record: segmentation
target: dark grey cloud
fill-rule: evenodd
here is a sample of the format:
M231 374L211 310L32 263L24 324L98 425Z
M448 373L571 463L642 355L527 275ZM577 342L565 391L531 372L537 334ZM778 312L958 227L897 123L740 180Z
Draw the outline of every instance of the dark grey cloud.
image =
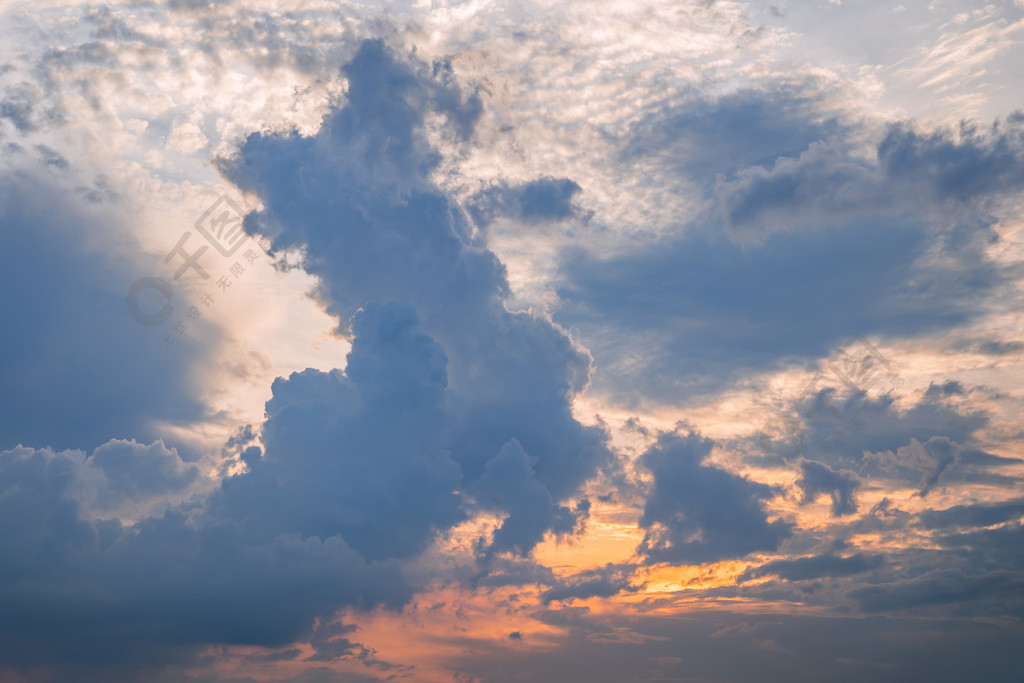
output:
M771 167L753 166L738 173L736 179L718 183L714 189L725 223L734 236L753 237L813 224L828 224L852 215L875 217L910 212L941 225L941 208L960 215L959 233L984 227L986 200L1003 197L1024 187L1024 126L1010 122L1001 127L997 121L989 131L980 132L965 122L957 132L939 130L921 134L912 123L892 124L877 144L875 160L861 160L854 155L841 139L815 142L797 156L779 156ZM972 210L982 212L971 219Z
M242 523L255 534L295 533L323 538L339 536L367 559L409 557L421 551L437 529L445 529L465 518L458 489L462 480L460 468L450 457L446 437L452 426L445 399L446 359L438 344L418 331L416 316L407 304L369 305L357 314L351 326L355 337L345 373L308 370L275 380L263 430L264 456L245 459L251 471L244 476L228 479L209 507Z
M486 466L473 489L476 502L482 506L502 510L522 511L506 518L494 534L493 549L512 549L521 554L528 551L548 529L557 534L572 534L581 531L589 512L590 502L583 498L574 508L555 505L547 488L537 479L534 467L536 460L528 456L518 441L512 438Z
M932 244L924 225L910 215L861 222L855 221L815 230L778 233L756 246L737 244L723 235L689 237L619 257L600 258L580 249L565 252L563 266L565 281L559 290L561 305L556 320L578 327L596 359L595 387L625 402L640 396L672 403L724 388L793 360L822 358L854 334L872 333L898 337L913 336L964 324L979 313L978 298L1001 282L999 270L983 263L928 265L919 261ZM642 340L646 351L638 365L634 346Z
M608 457L601 429L582 426L572 417L568 398L583 387L589 375L589 358L553 323L532 313L510 313L503 305L509 290L504 267L482 242L474 241L466 212L436 187L430 176L441 158L422 132L427 111L448 121L448 134L456 141L470 138L481 106L476 93L459 88L446 61L432 65L399 59L380 41L367 41L343 71L349 85L346 103L331 112L314 138L291 134L253 135L246 140L236 157L221 161L223 172L243 189L259 194L266 208L248 218L249 229L272 233L274 249L303 246L306 254L303 267L321 280L316 297L342 324L369 302L404 302L420 319L420 328L438 344L448 359L447 406L453 421L445 444L463 474L462 490L485 507L498 507L509 515L495 537L493 550L527 552L548 532L570 532L586 509L563 505ZM518 495L496 492L487 470L516 473Z
M638 524L646 531L639 550L651 562L697 564L741 557L756 551L774 551L792 532L792 525L781 520L768 521L764 503L774 495L770 487L718 468L705 462L714 445L713 441L692 432L684 435L667 433L660 435L656 443L641 456L639 464L651 472L654 480Z
M577 599L585 599L593 597L610 597L625 592L634 592L643 589L643 584L633 584L633 575L636 569L636 565L608 563L602 567L583 571L560 581L555 585L541 593L541 599L544 604L549 604L554 601L570 602Z
M918 523L926 529L945 529L955 527L981 527L990 526L1018 519L1024 515L1024 499L1015 499L1007 501L996 503L958 505L940 510L929 510L919 514Z
M254 220L275 227L274 247L304 245L310 257L304 266L323 283L316 295L354 339L345 372L307 370L275 381L258 445L252 428L239 429L224 448L244 462L245 472L226 478L209 494L186 498L198 472L162 443L144 439L146 420L197 417L164 408L185 394L176 354L157 374L142 362L167 350L156 345L108 344L125 329L142 328L126 313L120 263L85 248L90 222L13 180L6 185L3 221L15 250L7 254L2 276L26 295L4 299L4 316L25 328L6 342L3 386L11 394L2 433L6 442L96 448L91 452L18 449L0 457L3 547L18 554L0 573L0 659L16 667L51 666L58 681L145 677L209 644L246 644L282 649L304 638L314 643L317 661L350 656L381 672L393 667L342 634L310 630L340 608L401 607L414 592L399 566L472 510L488 509L507 516L490 544L482 548L480 584L522 560L545 535L579 533L590 503L577 497L580 487L608 457L603 430L582 426L571 415L570 398L587 382L590 358L548 319L503 308L508 288L501 262L482 244L471 241L464 213L428 180L440 158L420 130L426 116L442 115L457 138L469 138L480 107L478 97L459 89L448 65L400 61L380 42L367 42L345 69L348 101L329 115L315 139L291 135L252 136L225 169L246 189L259 188L268 209ZM180 501L131 525L95 518L93 512L173 493Z
M629 162L639 159L656 158L681 177L703 184L714 182L717 177L732 177L744 169L755 166L770 167L780 158L798 157L812 143L848 132L851 126L842 122L839 115L822 111L821 84L813 80L800 83L773 83L771 89L746 89L712 99L696 96L684 104L650 114L632 126L622 152L623 161Z
M984 600L1012 598L1018 611L1024 603L1019 596L1024 595L1024 573L1001 570L969 575L957 568L946 569L938 568L918 576L885 584L861 586L849 592L849 596L859 602L862 608L868 612L897 610L962 602L976 603Z
M571 415L570 399L588 381L589 359L562 330L540 316L506 311L507 281L499 259L469 236L467 218L429 179L440 158L420 129L427 115L442 115L456 139L471 137L479 98L458 88L448 64L399 60L380 42L367 42L343 71L349 85L347 102L330 113L315 139L289 135L252 136L225 168L245 189L258 189L268 209L249 221L273 229L274 248L303 245L310 256L304 266L322 282L316 296L353 338L345 372L308 370L275 380L259 442L252 427L241 428L224 447L247 467L202 495L196 468L163 443L146 438L146 419L171 421L199 415L163 407L189 394L179 378L181 351L157 374L143 362L167 350L156 345L107 344L122 329L142 328L126 313L119 273L131 266L85 248L92 223L12 180L2 216L14 247L2 275L26 296L5 299L5 315L25 329L7 342L3 371L11 406L4 416L5 441L90 448L91 452L20 448L0 458L3 547L18 554L0 573L0 659L20 668L47 662L59 681L145 677L209 644L247 644L282 649L304 638L313 643L317 662L351 657L380 672L394 668L341 632L324 632L322 624L340 608L401 607L414 593L400 566L472 511L489 510L506 516L491 542L482 545L476 585L499 584L523 569L554 587L550 571L524 558L546 534L578 534L590 509L579 488L609 458L602 429L581 426ZM94 514L177 495L130 525ZM64 334L78 326L87 334Z
M980 315L986 301L1013 279L1013 272L989 259L985 252L998 238L992 227L1001 201L1018 189L1024 177L1024 128L1012 123L982 134L919 133L910 125L890 127L877 141L875 158L863 158L854 144L868 132L858 125L822 122L813 96L803 99L784 88L777 93L744 92L741 105L729 100L682 105L681 124L662 128L662 136L679 135L678 178L707 189L708 210L656 242L608 257L577 246L564 250L558 321L577 328L596 359L595 388L626 404L643 398L676 404L705 393L712 393L791 362L825 357L845 339L856 334L895 338L915 337L961 326ZM699 135L705 127L723 127L745 142L749 132L741 127L752 117L770 119L771 132L739 166L720 167L688 161L721 154L714 134ZM663 144L630 150L661 161ZM724 112L719 122L696 125L717 108ZM947 186L968 175L972 180L954 193Z
M925 393L925 399L943 398L955 395L963 395L965 392L964 386L958 381L950 380L939 384L931 383Z
M889 481L917 487L920 495L925 496L938 485L989 478L992 483L1007 484L998 471L1016 462L980 450L976 433L990 422L989 413L953 402L961 392L972 391L954 383L946 383L943 390L934 385L918 396L897 397L893 392L872 398L859 391L826 386L799 399L791 412L781 414L772 424L779 428L780 434L760 433L755 447L762 457L753 456L762 463L783 466L798 462L806 475L811 470L811 491L833 494L833 513L855 511L853 496L856 480L876 482Z
M1004 125L996 121L989 130L979 131L975 124L963 122L955 135L947 131L920 132L911 124L893 125L878 146L879 163L887 179L927 189L933 199L944 203L950 200L963 202L989 196L1019 191L1024 185L1024 126L1015 117L1010 117Z
M803 503L813 502L821 493L831 496L831 514L835 517L856 512L857 508L855 497L855 491L860 483L854 474L850 472L837 472L819 463L811 461L802 461L800 467L802 476L798 484L803 492Z
M989 355L1001 356L1019 352L1024 349L1024 342L1014 341L1005 342L995 341L981 342L976 347L979 352Z
M249 522L264 501L253 499L230 518L190 502L126 527L118 519L100 520L88 514L82 501L112 462L110 449L124 451L124 442L112 442L87 458L77 451L17 449L0 453L0 538L10 557L0 570L0 658L10 666L27 670L44 664L55 674L53 680L134 680L194 655L208 644L253 644L282 648L308 634L314 618L330 616L339 606L401 605L412 594L395 562L369 563L338 536L320 537L293 531L255 527ZM132 491L132 485L145 485L151 494L162 477L165 487L176 490L180 482L166 477L168 465L149 466L150 477L142 476L145 457L131 463L132 471L103 480L111 489ZM174 471L188 471L188 466L178 459ZM173 456L150 446L163 460Z
M572 201L583 190L572 179L547 176L519 184L496 183L472 196L467 205L467 210L478 225L486 226L498 216L503 216L533 224L555 221L571 218L584 218L584 214Z
M746 571L740 578L745 579L769 576L775 576L786 581L804 581L824 578L848 576L867 573L877 569L885 563L885 556L876 554L856 553L845 557L833 554L788 559L774 560Z

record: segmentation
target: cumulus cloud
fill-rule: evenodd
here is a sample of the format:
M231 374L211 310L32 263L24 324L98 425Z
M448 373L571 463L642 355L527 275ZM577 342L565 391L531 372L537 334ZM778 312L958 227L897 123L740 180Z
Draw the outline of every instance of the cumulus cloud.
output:
M453 421L447 445L464 478L464 490L486 505L499 505L508 516L494 540L497 549L528 552L548 530L565 533L579 514L561 506L608 458L601 429L581 426L570 413L569 398L584 387L589 375L589 357L551 322L531 312L510 313L502 302L509 292L504 267L486 246L473 238L466 212L433 183L440 156L427 138L427 114L446 122L442 133L457 141L469 138L481 108L476 93L460 89L445 62L430 64L397 58L381 41L367 41L342 72L348 81L347 100L327 116L315 138L296 134L254 135L247 139L236 157L221 161L225 173L243 188L260 195L266 208L248 217L250 227L273 234L274 248L304 247L303 268L321 279L316 296L341 322L370 302L404 302L419 317L421 329L435 340L448 358L448 403ZM488 470L513 468L521 481L521 498L507 493L498 498L489 484Z
M645 503L639 523L646 533L639 549L649 561L697 564L741 557L756 551L773 551L792 533L792 525L782 520L769 521L764 503L774 496L771 487L723 470L705 462L715 444L712 440L691 432L685 435L668 433L660 435L656 443L641 456L639 463L653 475L653 484Z
M802 477L798 484L804 494L802 502L807 503L813 502L820 494L828 494L831 499L831 512L833 516L839 516L856 512L857 508L854 493L860 483L851 472L837 472L819 463L811 461L800 462Z
M445 529L464 518L458 489L462 480L460 467L451 459L446 437L451 427L445 400L446 359L438 344L417 330L417 319L408 304L371 305L359 312L351 325L355 336L345 373L308 370L275 381L263 431L264 456L247 458L248 473L226 481L210 507L260 533L293 533L324 538L343 536L347 544L369 559L407 557L421 551L437 529Z
M96 501L102 510L117 499L177 492L196 475L194 469L158 443L148 447L116 440L97 449L89 458L79 451L57 451L20 448L0 453L0 505L3 509L0 540L14 555L2 570L2 657L7 664L20 667L45 664L57 675L86 681L138 675L139 670L174 662L205 643L247 643L280 647L307 633L315 616L327 616L343 604L400 604L410 596L396 564L370 564L338 536L313 536L300 530L257 529L248 523L264 502L249 499L250 509L237 509L231 518L189 501L129 526L116 519L95 518Z
M548 176L520 184L498 183L479 192L470 198L467 207L477 224L485 226L500 216L534 224L584 217L579 208L574 205L573 200L582 190L576 182L568 178L557 178Z

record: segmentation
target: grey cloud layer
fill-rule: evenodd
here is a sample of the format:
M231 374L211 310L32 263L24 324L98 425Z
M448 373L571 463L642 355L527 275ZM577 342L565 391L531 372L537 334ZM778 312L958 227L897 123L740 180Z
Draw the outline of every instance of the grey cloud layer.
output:
M674 403L736 383L789 361L824 357L843 340L855 334L894 338L919 336L959 327L985 313L987 300L1005 291L1017 272L993 262L985 253L999 238L993 229L1001 204L1024 184L1024 134L1016 117L982 132L966 125L960 132L921 132L908 124L890 126L877 140L874 158L865 158L858 141L870 133L861 125L832 119L814 94L782 86L771 92L745 92L710 103L684 105L639 130L629 155L654 158L678 178L706 188L708 210L676 235L609 258L575 246L565 250L558 321L579 328L599 367L594 386L626 403L644 397ZM633 338L642 338L648 351L642 360L630 352Z

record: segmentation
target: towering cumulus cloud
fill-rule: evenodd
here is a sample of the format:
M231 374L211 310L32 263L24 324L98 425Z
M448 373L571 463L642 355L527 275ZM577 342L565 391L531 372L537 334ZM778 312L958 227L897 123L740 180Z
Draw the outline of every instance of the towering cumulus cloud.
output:
M110 516L138 498L180 493L196 481L197 472L172 449L114 440L90 453L21 447L0 453L0 535L15 558L0 570L0 660L23 668L41 663L104 680L109 662L135 667L156 666L192 647L213 643L281 646L311 635L317 617L327 619L343 606L402 605L412 594L398 562L416 556L438 533L483 510L503 520L491 539L478 543L482 567L502 553L526 554L548 533L578 532L590 506L578 490L607 457L603 431L580 425L570 414L569 400L588 381L589 358L546 318L505 310L506 278L499 259L475 240L461 210L429 181L439 159L424 133L428 121L441 116L444 130L459 140L470 136L481 103L455 86L444 66L400 62L380 42L367 42L344 71L349 84L347 103L329 114L317 136L253 135L223 168L241 186L260 195L267 208L254 217L260 226L274 226L274 248L303 246L308 270L320 278L319 298L355 339L344 371L303 371L275 381L259 445L243 451L244 472L222 480L214 491L168 507L156 517L134 510L135 523Z
M225 173L242 188L261 197L266 208L251 218L250 225L273 235L274 249L303 247L305 268L321 280L317 298L343 323L370 303L403 302L369 315L392 331L351 331L357 336L368 332L379 344L394 344L392 315L418 316L420 328L438 344L437 353L446 355L449 384L444 407L422 425L443 435L438 441L461 471L463 482L435 479L441 488L459 485L482 507L509 515L494 539L494 550L529 551L548 530L570 530L587 508L561 506L607 457L601 431L580 425L571 415L569 399L587 383L590 357L549 321L529 313L507 311L503 302L509 290L503 265L475 237L463 210L431 181L441 158L425 136L427 124L441 125L441 134L454 141L468 139L482 107L476 95L459 90L445 63L400 62L380 41L368 41L343 71L348 81L347 103L327 116L315 138L296 135L252 135L235 158L222 162ZM421 396L414 393L397 401L380 402L381 416L414 428L401 411L418 411L422 406L401 407ZM327 431L313 426L305 439L324 439L322 448L342 450ZM268 444L269 455L296 449L294 443L282 438ZM380 361L378 381L402 368ZM300 418L298 409L293 417L271 417L272 428ZM286 382L275 387L275 403L290 390ZM502 494L489 482L502 471ZM325 408L315 401L300 410L311 413ZM323 405L334 405L334 397L325 395ZM427 482L417 495L430 496ZM317 381L305 376L289 383Z

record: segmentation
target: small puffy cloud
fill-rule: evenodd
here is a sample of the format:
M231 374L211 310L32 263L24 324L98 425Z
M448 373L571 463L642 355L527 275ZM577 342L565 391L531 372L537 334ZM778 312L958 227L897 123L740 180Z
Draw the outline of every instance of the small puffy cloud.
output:
M208 141L200 126L202 122L202 115L197 112L185 120L175 121L172 125L166 143L167 147L182 154L193 154L201 150L208 145Z
M633 584L634 565L608 563L602 567L586 570L566 578L559 580L557 584L541 593L541 600L546 604L556 601L570 602L578 599L582 600L594 597L611 597L623 592L634 592L641 590L644 586Z
M59 111L46 101L43 91L37 86L28 82L22 82L15 85L9 86L4 90L0 102L0 119L7 119L21 133L29 133L53 124L63 122L63 117Z
M654 478L639 523L646 533L639 549L651 563L664 562L697 564L742 557L756 551L774 551L792 532L792 525L781 520L769 521L765 502L774 496L771 487L723 470L705 462L715 444L712 440L691 432L685 435L667 433L659 436L656 443L641 456L639 462Z
M822 464L811 461L802 461L800 467L802 476L798 483L803 493L803 503L813 502L819 495L824 494L831 496L831 514L836 517L856 512L857 506L854 493L860 483L852 472L837 472Z
M575 217L582 218L580 211L573 203L573 199L582 191L579 185L571 179L546 176L528 182L517 184L497 183L478 193L470 199L467 208L477 223L486 226L499 216L534 224L557 221Z

